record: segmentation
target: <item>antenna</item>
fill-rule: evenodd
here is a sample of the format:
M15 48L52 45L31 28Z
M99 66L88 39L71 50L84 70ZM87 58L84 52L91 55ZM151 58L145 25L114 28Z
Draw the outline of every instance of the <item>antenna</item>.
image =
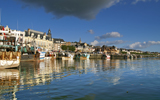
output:
M0 26L1 24L1 7L0 9Z
M17 21L17 31L18 29L18 19Z

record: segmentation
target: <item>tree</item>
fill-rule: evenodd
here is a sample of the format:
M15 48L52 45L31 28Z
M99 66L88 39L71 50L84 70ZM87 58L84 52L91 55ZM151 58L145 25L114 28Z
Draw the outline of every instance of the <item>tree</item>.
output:
M63 50L67 50L67 46L66 45L62 45L61 48Z
M75 51L75 47L73 46L69 46L63 45L61 46L62 50L64 50Z

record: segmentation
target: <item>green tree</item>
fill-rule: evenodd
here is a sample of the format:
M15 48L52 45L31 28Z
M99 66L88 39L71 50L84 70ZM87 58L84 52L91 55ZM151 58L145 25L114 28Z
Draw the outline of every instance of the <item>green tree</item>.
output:
M64 50L75 51L75 47L73 46L69 46L63 45L61 46L62 50Z
M61 48L63 50L67 50L67 46L66 45L62 45Z
M69 50L71 51L75 51L75 47L73 46L69 46Z

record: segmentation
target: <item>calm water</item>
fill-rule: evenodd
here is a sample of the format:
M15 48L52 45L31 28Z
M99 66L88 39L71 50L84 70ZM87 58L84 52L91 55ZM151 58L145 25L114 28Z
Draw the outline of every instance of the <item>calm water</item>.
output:
M21 62L21 67L18 69L9 69L0 71L0 99L5 100L10 100L14 99L21 100L51 100L49 99L58 100L160 100L160 59L156 58L142 58L144 59L130 60L94 60L58 60L39 62Z

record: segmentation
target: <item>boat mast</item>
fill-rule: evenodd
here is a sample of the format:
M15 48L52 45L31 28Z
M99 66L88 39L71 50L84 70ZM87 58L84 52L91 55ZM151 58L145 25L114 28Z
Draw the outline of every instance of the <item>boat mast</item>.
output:
M1 25L1 7L0 9L0 27Z

